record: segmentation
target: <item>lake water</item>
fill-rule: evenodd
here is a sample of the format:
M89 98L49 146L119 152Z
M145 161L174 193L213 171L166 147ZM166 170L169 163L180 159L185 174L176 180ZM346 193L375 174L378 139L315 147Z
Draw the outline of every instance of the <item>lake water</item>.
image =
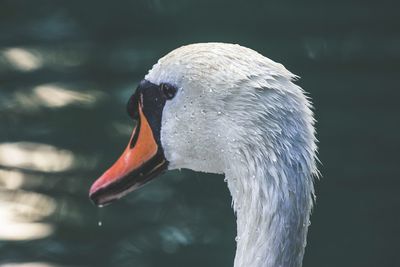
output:
M399 4L391 1L210 1L159 0L115 1L8 1L0 1L0 266L16 267L93 266L232 266L235 249L235 218L230 206L231 199L222 176L202 174L184 170L169 172L142 189L103 209L95 208L87 197L90 185L118 156L126 144L133 125L125 110L127 100L149 68L162 56L171 50L184 44L210 41L233 42L252 48L278 62L303 78L298 83L309 92L315 104L320 152L322 178L316 185L318 199L312 218L304 264L308 267L353 267L400 266L398 254L400 231L399 159L400 109L399 105L400 35Z

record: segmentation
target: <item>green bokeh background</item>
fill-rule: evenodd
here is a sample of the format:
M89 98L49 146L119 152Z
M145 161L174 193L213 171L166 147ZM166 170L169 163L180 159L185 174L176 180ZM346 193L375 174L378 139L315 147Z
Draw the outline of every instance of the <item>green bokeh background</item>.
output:
M202 174L184 170L169 172L139 191L108 207L98 210L88 200L87 193L91 183L115 160L126 144L133 123L126 114L125 104L138 83L156 61L169 51L184 44L212 41L237 43L249 47L286 66L289 70L302 77L298 82L312 96L315 107L320 153L322 179L316 183L317 204L313 213L304 263L305 267L353 267L400 266L399 249L400 227L399 114L400 28L399 3L394 1L316 1L275 0L269 1L122 0L118 1L2 0L0 6L0 218L0 226L7 234L0 234L0 266L32 266L32 262L46 266L228 266L232 266L235 249L235 219L230 206L231 199L222 176ZM34 238L23 234L23 227L14 235L10 232L15 222L42 224L52 231ZM26 164L19 163L11 156L11 150L27 154ZM74 160L67 168L57 168L57 160L66 162L65 154ZM33 62L28 66L20 65L21 53ZM33 152L46 163L31 164ZM11 220L9 214L18 217Z

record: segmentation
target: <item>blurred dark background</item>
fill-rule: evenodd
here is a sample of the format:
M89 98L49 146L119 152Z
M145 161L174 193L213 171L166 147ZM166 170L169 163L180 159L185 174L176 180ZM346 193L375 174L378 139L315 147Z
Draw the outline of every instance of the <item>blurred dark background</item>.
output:
M322 178L316 185L318 199L312 218L304 267L353 267L400 266L399 245L400 172L398 168L400 141L399 107L400 35L399 3L394 1L316 1L276 0L272 1L150 0L91 1L29 0L0 0L0 267L106 266L232 266L235 249L235 219L230 206L231 200L222 176L201 174L189 171L169 172L141 190L106 208L98 209L91 204L87 196L90 185L117 157L127 143L133 123L126 114L125 104L138 83L156 61L170 50L185 44L212 41L237 43L252 48L283 65L303 78L297 83L309 92L315 104L320 152Z

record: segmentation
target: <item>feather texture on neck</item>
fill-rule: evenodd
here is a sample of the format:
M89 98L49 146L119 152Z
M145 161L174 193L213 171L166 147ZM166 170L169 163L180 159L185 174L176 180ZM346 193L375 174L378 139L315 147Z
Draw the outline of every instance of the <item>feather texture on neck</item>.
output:
M258 267L301 267L305 248L307 232L314 194L313 177L316 173L315 160L315 153L316 149L312 113L309 108L308 102L300 88L287 80L286 88L291 87L290 93L277 89L257 90L252 97L258 101L251 101L247 108L251 116L245 118L242 111L235 109L229 110L232 125L225 129L236 129L227 132L225 144L230 144L226 154L225 169L228 184L233 200L233 206L237 216L237 248L235 260L235 267L243 267L247 266Z

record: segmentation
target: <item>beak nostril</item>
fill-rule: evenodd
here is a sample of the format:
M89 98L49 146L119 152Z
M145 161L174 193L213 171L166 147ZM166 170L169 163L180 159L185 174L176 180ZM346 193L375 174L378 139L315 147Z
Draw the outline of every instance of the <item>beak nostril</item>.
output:
M138 112L138 103L137 90L129 99L127 105L127 112L130 117L135 120L138 120L139 117Z

